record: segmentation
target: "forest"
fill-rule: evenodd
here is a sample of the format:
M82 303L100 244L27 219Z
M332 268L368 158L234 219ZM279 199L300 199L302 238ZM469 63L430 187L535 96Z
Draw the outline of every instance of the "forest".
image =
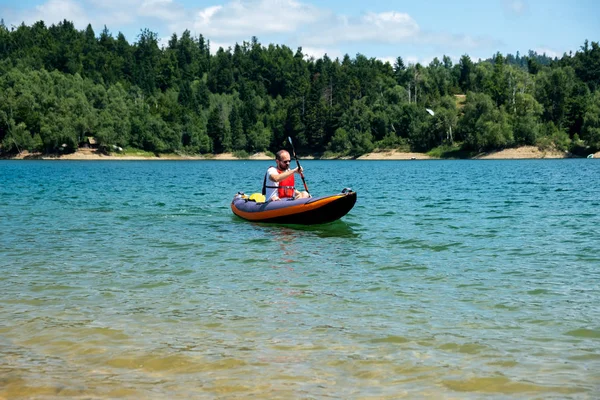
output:
M0 154L9 155L27 151L49 153L72 152L92 139L102 151L138 149L157 154L214 154L231 152L241 157L261 151L275 151L285 145L288 136L293 138L298 154L331 157L352 157L382 149L425 152L441 157L467 156L486 151L529 145L583 154L600 149L600 48L598 42L585 41L576 52L555 59L530 51L528 55L494 54L488 59L474 61L465 53L456 64L446 55L427 64L407 64L399 54L393 65L362 54L333 59L326 55L317 59L305 56L301 50L277 44L262 45L256 37L226 49L211 50L210 41L201 35L194 37L187 30L162 45L156 33L144 28L132 44L120 33L115 36L105 26L98 36L89 24L85 30L77 30L72 22L66 20L48 27L44 22L8 28L0 21Z

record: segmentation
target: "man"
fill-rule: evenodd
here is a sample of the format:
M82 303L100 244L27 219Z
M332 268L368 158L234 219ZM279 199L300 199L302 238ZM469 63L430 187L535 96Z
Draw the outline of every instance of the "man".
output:
M291 198L295 199L302 198L307 198L311 196L305 191L301 192L295 189L294 177L294 173L300 173L304 170L300 167L289 169L291 160L290 154L285 150L280 150L276 155L276 167L270 166L266 173L263 185L263 194L265 194L266 201L273 201Z

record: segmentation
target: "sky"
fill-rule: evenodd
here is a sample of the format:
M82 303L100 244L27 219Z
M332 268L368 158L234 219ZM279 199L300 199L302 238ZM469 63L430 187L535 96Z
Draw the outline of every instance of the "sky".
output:
M135 43L141 31L146 28L158 35L161 46L166 46L170 37L187 29L194 36L201 34L211 42L211 52L250 41L254 35L263 46L271 44L286 45L295 51L299 46L308 57L320 58L325 54L334 59L349 54L353 59L358 53L393 63L399 55L407 63L429 64L435 57L441 59L446 54L456 63L465 53L475 61L489 58L497 53L526 55L531 50L554 57L579 50L586 40L600 42L600 0L414 0L410 1L356 0L86 0L0 0L0 17L9 29L24 23L28 26L42 19L48 27L65 19L73 22L77 29L84 30L90 23L98 36L105 26L115 38L121 31L130 43Z

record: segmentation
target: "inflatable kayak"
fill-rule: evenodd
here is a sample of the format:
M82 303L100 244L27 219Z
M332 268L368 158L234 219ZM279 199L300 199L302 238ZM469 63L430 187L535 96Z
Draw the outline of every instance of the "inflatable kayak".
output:
M252 199L241 192L235 195L231 204L231 208L234 214L244 219L255 222L310 225L328 223L339 219L348 213L353 207L357 198L357 193L349 189L344 189L341 193L328 196L274 201L264 202L258 202Z

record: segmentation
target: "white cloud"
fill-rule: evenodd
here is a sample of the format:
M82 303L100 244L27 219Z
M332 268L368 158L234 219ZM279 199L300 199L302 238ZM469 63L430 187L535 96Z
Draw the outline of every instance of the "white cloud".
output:
M556 58L554 57L560 58L563 56L563 52L557 51L549 48L539 47L534 49L535 52L539 55L544 55L544 53L547 57Z
M427 66L437 57L441 61L442 61L441 57L437 56L438 55L432 56L431 55L425 56L407 55L402 57L405 66L414 65L419 64L423 66ZM397 57L376 57L383 62L389 62L392 67L396 64Z
M231 47L233 49L235 45L235 42L228 42L212 41L211 39L210 44L210 51L213 56L217 52L219 48L224 48L222 49L226 50Z
M186 14L185 10L178 4L173 2L173 0L144 0L138 9L138 15L145 17L150 17L167 22L175 22L180 21L185 18Z
M136 23L138 15L136 9L140 5L140 0L90 0L86 1L66 0L49 0L32 8L19 13L14 11L10 13L12 20L8 21L10 24L19 25L23 22L29 25L41 20L48 26L59 23L65 20L73 22L76 28L80 30L85 29L89 23L96 31L100 31L105 25L112 31L116 27L120 27L124 25Z
M101 9L105 9L112 10L121 8L122 9L134 9L141 5L140 4L144 3L144 0L87 0L91 7L95 7Z
M252 0L248 1L234 0L224 5L205 8L194 13L194 17L188 23L194 31L201 33L208 38L213 37L219 40L227 38L245 39L255 36L270 34L292 33L302 28L305 24L310 24L318 20L321 13L319 9L311 5L305 4L291 0ZM181 22L176 25L181 27Z
M212 6L200 11L198 14L199 19L200 20L196 23L209 24L214 15L222 9L222 6Z
M415 20L407 14L393 11L379 13L368 13L359 18L349 18L345 16L338 16L329 21L324 22L319 29L310 34L306 35L304 39L309 45L330 45L342 43L369 42L393 44L413 40L419 37L420 29Z
M37 6L33 9L22 14L16 24L23 22L28 25L30 25L38 21L43 20L47 26L61 22L64 20L72 21L78 29L84 29L90 21L84 9L79 2L68 0L48 0L50 1Z
M392 67L395 65L397 58L398 57L391 57L388 56L384 57L376 57L376 58L384 63L388 62Z
M509 14L515 15L519 16L524 14L527 12L528 8L527 2L522 0L503 0L503 6L505 11Z
M306 58L314 57L312 58L317 59L323 58L324 55L327 55L330 59L335 60L336 58L343 59L344 55L339 49L331 49L312 47L302 47L302 52Z
M417 42L436 46L445 49L451 48L455 50L457 49L463 52L467 52L467 50L482 48L496 48L502 45L501 41L488 37L475 37L467 35L440 33L425 33L418 38Z
M98 21L98 25L106 25L110 28L120 28L124 25L136 25L135 28L139 30L147 27L141 25L138 19L140 15L138 9L145 3L141 0L89 0L89 8L94 11L91 13L95 21Z

